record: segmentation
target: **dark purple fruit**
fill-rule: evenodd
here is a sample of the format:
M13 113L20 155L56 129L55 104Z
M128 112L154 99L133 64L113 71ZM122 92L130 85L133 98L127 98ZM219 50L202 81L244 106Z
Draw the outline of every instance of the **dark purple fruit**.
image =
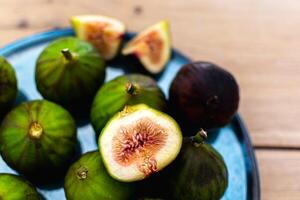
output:
M169 93L170 99L170 103L178 120L182 122L184 126L193 127L214 128L223 126L229 122L237 111L239 102L239 87L234 77L226 70L212 63L206 62L194 62L185 65L177 74L171 85Z

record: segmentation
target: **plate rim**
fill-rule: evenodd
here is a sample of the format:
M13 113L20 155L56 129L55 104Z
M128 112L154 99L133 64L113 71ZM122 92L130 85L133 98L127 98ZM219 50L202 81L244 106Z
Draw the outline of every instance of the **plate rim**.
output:
M236 131L239 142L240 141L243 151L243 155L246 166L247 188L247 200L260 200L260 193L261 195L260 186L260 180L258 167L257 160L255 155L253 146L251 141L250 136L245 124L242 119L238 112L234 117L231 123ZM31 36L24 37L1 47L0 50L0 55L6 57L12 54L43 42L58 38L64 36L70 36L74 35L72 28L69 27L65 28L57 28L30 35ZM186 56L176 49L173 48L173 52L174 52L184 58L188 61L192 61L193 60ZM131 35L135 33L128 32L127 34Z

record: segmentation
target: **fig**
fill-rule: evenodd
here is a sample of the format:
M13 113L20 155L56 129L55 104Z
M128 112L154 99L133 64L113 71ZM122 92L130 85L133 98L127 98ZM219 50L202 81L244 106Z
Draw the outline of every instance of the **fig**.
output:
M130 55L134 55L140 62L149 73L153 74L157 74L161 72L164 68L169 60L171 55L171 38L169 28L169 23L166 21L160 21L160 22L142 31L125 45L125 46L122 50L122 54L126 56Z
M12 106L16 98L17 93L18 89L17 86L17 81L15 72L12 66L8 62L5 58L0 56L0 121Z
M219 200L223 195L228 185L228 173L226 165L222 157L213 147L208 144L204 143L204 137L206 137L206 133L202 130L195 136L191 138L185 138L181 151L177 158L169 170L169 176L166 180L170 185L171 199L178 200L185 200L189 199L198 200Z
M3 200L40 200L40 197L36 189L31 183L24 179L16 175L11 174L1 173L0 176L0 199Z
M95 48L90 44L74 37L64 37L56 40L50 43L43 51L40 55L37 61L35 75L37 88L44 98L59 104L71 111L80 112L80 109L90 106L93 97L103 82L105 77L105 65L103 60Z
M9 166L28 177L38 181L42 179L45 180L58 177L66 166L67 167L76 152L77 143L75 122L70 114L60 106L46 100L37 100L29 102L23 103L16 107L7 114L2 123L0 129L0 152L4 160Z
M129 199L132 195L134 190L134 186L130 183L126 183L120 182L112 178L107 172L105 168L99 152L97 151L93 151L84 154L83 156L70 167L65 178L64 187L66 198L69 200L81 200L85 199L92 200L125 200Z
M226 70L212 63L206 62L194 62L185 65L180 69L172 83L169 92L169 101L171 106L174 110L174 114L176 119L184 124L183 126L187 126L199 128L201 127L208 128L217 128L228 124L238 109L239 99L239 87L234 77Z
M129 74L120 76L108 82L101 87L97 93L95 97L92 105L91 114L91 122L97 134L101 134L100 133L102 129L110 118L115 114L123 109L125 105L132 105L142 103L146 104L149 106L162 111L166 109L166 102L165 97L162 91L153 79L147 76L138 74Z
M120 46L122 42L126 29L125 25L120 21L116 19L109 17L97 15L81 15L79 16L75 16L71 18L71 22L77 36L79 38L86 41L91 43L99 52L105 60L110 60L114 58L117 54Z
M133 106L127 106L120 112L115 115L106 125L102 131L99 138L99 147L104 163L109 174L114 178L121 181L126 182L141 180L161 170L172 162L178 154L180 150L182 142L182 134L180 129L175 120L166 114L142 104L140 104Z

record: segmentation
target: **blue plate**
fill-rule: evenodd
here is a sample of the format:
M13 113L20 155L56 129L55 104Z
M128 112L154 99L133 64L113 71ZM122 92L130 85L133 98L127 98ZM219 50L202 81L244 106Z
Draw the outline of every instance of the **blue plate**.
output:
M260 196L259 179L258 170L255 157L248 133L240 117L236 115L230 124L219 130L219 134L211 134L214 136L208 140L223 156L229 171L229 185L222 199L223 200L259 200ZM34 77L35 61L40 53L50 41L60 37L74 35L73 31L69 28L65 29L60 29L34 35L15 42L0 49L0 54L6 57L9 61L15 67L18 79L19 93L17 103L30 100L43 98L36 89ZM166 95L168 95L169 85L179 69L186 63L191 61L174 49L172 58L162 75L158 78L158 83ZM83 152L85 152L97 149L97 145L95 139L93 130L90 124L78 127L78 137ZM63 188L38 188L39 192L48 200L61 200L65 199ZM126 72L121 68L108 67L106 81ZM6 165L0 156L0 172L17 173ZM129 38L133 35L127 34L125 38Z

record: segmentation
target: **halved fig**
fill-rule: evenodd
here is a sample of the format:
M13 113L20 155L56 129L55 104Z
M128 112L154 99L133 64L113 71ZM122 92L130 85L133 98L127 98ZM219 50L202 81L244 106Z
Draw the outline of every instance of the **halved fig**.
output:
M114 58L118 52L119 48L124 36L126 29L125 25L120 21L116 19L109 17L97 15L82 15L78 16L71 17L71 22L73 27L76 34L79 38L89 42L94 45L95 49L96 47L100 53L105 60L110 60Z
M162 71L170 58L171 52L171 38L169 28L169 23L166 21L162 21L150 27L139 33L139 34L126 44L122 51L122 55L135 55L147 71L153 74L156 74Z
M126 182L141 180L159 171L171 163L177 156L180 150L182 142L182 134L180 128L173 118L161 112L151 108L142 103L138 105L125 107L124 110L115 115L107 124L104 128L99 138L99 149L108 172L115 179Z

